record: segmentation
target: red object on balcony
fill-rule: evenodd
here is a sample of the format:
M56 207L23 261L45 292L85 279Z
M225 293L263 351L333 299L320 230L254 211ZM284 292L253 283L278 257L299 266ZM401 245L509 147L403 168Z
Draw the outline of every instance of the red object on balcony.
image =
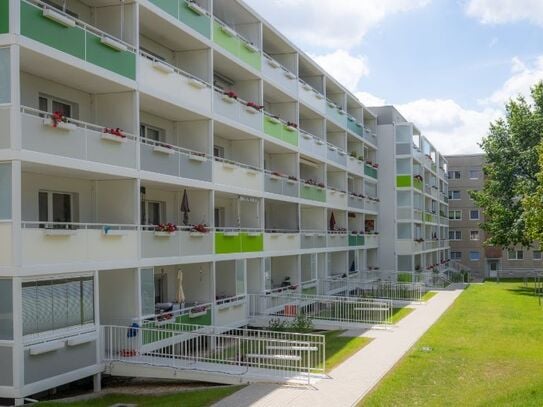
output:
M297 314L297 305L290 304L286 304L284 308L284 315L287 316L296 316Z

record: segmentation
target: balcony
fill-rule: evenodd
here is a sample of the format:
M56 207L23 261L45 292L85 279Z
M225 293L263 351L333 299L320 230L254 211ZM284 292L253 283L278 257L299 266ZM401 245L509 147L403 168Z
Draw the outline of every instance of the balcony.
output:
M437 223L437 215L433 213L427 212L425 213L424 214L424 221L428 223Z
M332 121L343 128L347 128L347 114L342 108L338 106L331 100L327 100L326 109L326 115L327 119Z
M301 102L312 108L323 115L325 114L326 110L326 105L325 96L303 80L299 79L298 84L298 94Z
M363 210L365 207L364 203L365 199L365 196L361 194L351 193L349 193L348 200L348 207L353 208L359 209Z
M61 120L55 120L50 113L27 107L21 107L21 116L22 145L23 149L65 157L130 168L136 168L137 158L136 149L137 137L123 131L117 135L106 132L104 127L69 118Z
M370 129L365 128L364 131L364 139L365 139L371 143L376 146L378 145L378 141L376 133L371 131Z
M342 191L332 188L328 187L326 190L326 201L329 206L343 209L347 209L347 196L346 192Z
M275 116L268 113L264 114L263 124L264 132L268 135L272 137L294 146L298 146L299 132L298 128L283 121Z
M215 254L226 254L248 252L259 252L264 250L264 241L263 234L261 229L221 228L217 228L215 235Z
M263 54L262 71L264 78L268 80L292 95L296 95L297 87L297 76L270 56L266 54Z
M371 249L378 248L379 244L379 235L374 233L375 234L365 234L365 243L366 249Z
M298 231L286 230L275 230L271 231L267 231L264 235L264 248L267 252L272 251L282 252L286 252L294 250L298 250L300 247L300 235Z
M231 27L215 18L213 25L213 41L235 57L259 71L261 70L262 61L261 52L255 45L240 35Z
M301 240L300 244L302 249L320 248L324 248L327 244L326 240L327 233L323 230L303 230L301 234Z
M143 258L152 258L208 255L213 253L213 232L207 228L205 233L199 232L189 227L184 227L178 226L176 232L157 232L155 226L141 226L141 252Z
M202 7L196 3L185 0L148 0L152 3L179 21L185 24L210 40L211 37L211 19L209 13Z
M291 177L280 174L278 172L274 172L266 170L264 173L264 188L266 192L271 193L293 197L299 197L299 183L295 177Z
M10 221L6 221L2 220L0 223L0 240L5 243L0 246L0 265L5 266L9 266L12 262L12 248L11 244L12 240L12 224Z
M326 202L326 192L324 186L320 186L306 183L302 181L300 184L300 197L306 199L321 202Z
M259 191L263 191L263 181L262 170L256 167L217 157L215 157L213 171L215 183L228 186Z
M347 118L347 128L353 133L363 138L364 136L364 128L363 124L359 122L353 117L349 115Z
M358 234L351 233L348 237L348 243L350 247L352 247L356 246L361 247L365 245L365 236L362 234Z
M219 114L237 123L240 123L259 131L262 131L263 125L263 115L257 104L253 107L245 101L236 97L229 96L223 90L215 89L214 96L214 111Z
M378 212L379 202L378 198L368 197L367 197L365 201L365 203L364 208L368 211L374 212Z
M349 155L347 159L347 169L351 172L361 176L362 175L364 174L364 161L352 155Z
M344 166L348 165L347 164L347 153L342 149L330 143L327 143L327 158L331 161L336 162L334 163Z
M423 241L419 241L408 239L401 239L397 241L396 246L396 250L398 255L409 255L423 251Z
M147 53L140 51L139 64L141 83L146 86L145 93L150 93L180 106L184 106L198 111L211 112L211 86L199 78L184 71L175 66L170 64Z
M131 225L84 223L32 222L22 222L22 254L23 264L31 265L91 262L132 261L137 258L137 226Z
M168 144L148 139L141 139L140 149L141 161L141 169L147 171L179 177L211 182L212 178L212 158L206 154L185 149Z
M437 240L432 240L428 241L425 241L423 244L424 250L434 250L439 248L439 241Z
M377 180L378 176L378 172L377 168L370 164L366 163L364 167L364 174L367 176Z
M328 231L327 236L327 247L347 247L349 244L347 231Z
M305 152L323 158L327 157L327 151L326 142L320 138L300 129L301 138L300 141L300 148Z
M31 1L23 0L20 4L20 27L22 35L77 58L133 80L136 80L136 52L133 46L64 13L56 8L48 7L38 1Z

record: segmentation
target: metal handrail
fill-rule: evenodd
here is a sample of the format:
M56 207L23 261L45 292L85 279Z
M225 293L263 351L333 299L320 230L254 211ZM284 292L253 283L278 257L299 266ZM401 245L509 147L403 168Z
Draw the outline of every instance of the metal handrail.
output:
M195 156L200 157L204 157L208 159L214 158L212 156L206 153L188 149L174 145L165 142L153 140L148 138L140 137L140 142L143 144L147 144L152 146L168 148L180 154L184 155L188 157Z
M24 229L40 229L49 230L47 229L56 230L54 229L63 230L98 230L107 228L115 230L137 230L139 225L127 224L97 223L89 223L67 222L59 222L37 221L22 221L20 226Z
M224 163L234 165L241 168L250 169L259 172L263 173L263 169L252 165L242 163L232 160L221 157L213 156L215 157L213 157L215 161Z

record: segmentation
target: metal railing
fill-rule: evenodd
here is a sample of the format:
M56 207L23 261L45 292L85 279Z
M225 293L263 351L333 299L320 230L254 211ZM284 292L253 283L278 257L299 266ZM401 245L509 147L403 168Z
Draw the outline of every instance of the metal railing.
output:
M56 231L54 230L64 231L93 230L101 230L104 235L114 231L129 231L138 229L138 225L118 224L90 223L62 222L53 222L31 221L22 221L20 226L24 229L41 229L45 231Z
M239 162L221 157L214 156L214 161L219 162L227 165L231 165L236 167L254 171L259 173L263 173L263 169L252 165Z
M397 301L421 302L424 294L427 291L425 286L420 283L402 283L390 281L382 281L378 279L362 279L345 278L341 279L329 279L321 280L322 293L327 293L343 295L347 297L368 298L383 299Z
M346 297L318 295L307 295L296 293L280 293L278 294L249 294L249 314L250 318L262 316L292 319L299 315L321 323L325 325L340 325L345 327L366 325L389 327L392 313L392 305L390 301L379 301L371 299L358 299Z
M104 343L104 351L103 358L106 363L119 362L171 368L181 370L199 371L249 377L276 378L282 381L298 381L310 384L315 375L323 375L325 367L325 339L324 335L290 333L259 330L212 327L197 327L190 325L177 324L176 330L170 330L151 328L137 328L105 325L101 327ZM143 344L146 338L161 337L167 335L176 340L158 349L146 350Z
M139 52L142 57L147 59L154 63L158 63L163 65L171 69L175 73L188 79L196 80L197 81L209 88L211 87L211 84L204 80L186 71L185 71L174 65L169 63L163 59L157 57L147 52L140 50Z
M183 155L189 158L200 158L208 160L212 158L212 156L206 153L188 149L171 144L166 142L154 140L147 138L141 137L140 140L141 143L155 147L161 147L172 151L178 154Z

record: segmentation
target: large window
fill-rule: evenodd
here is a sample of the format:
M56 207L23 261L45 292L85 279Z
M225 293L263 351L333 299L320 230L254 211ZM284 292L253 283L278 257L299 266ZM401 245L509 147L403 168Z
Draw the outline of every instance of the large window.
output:
M521 260L524 258L524 254L522 250L508 250L508 259L511 260Z
M469 179L472 180L476 180L480 178L480 175L481 173L479 169L470 169L469 172Z
M42 222L69 223L78 221L76 210L77 194L61 192L44 191L40 191L38 196L39 212L39 221Z
M451 251L451 259L454 260L460 260L462 257L462 253L459 251Z
M162 129L149 125L143 123L141 124L140 125L140 137L146 139L151 140L157 142L163 142L165 138L165 131Z
M452 171L448 171L448 179L459 179L461 178L461 174L460 171L456 170L450 170Z
M157 201L143 200L141 207L141 220L143 225L158 225L164 223L165 215L165 202Z
M449 231L449 240L460 240L462 239L462 235L461 231L456 230L453 230Z
M534 250L533 253L533 260L542 260L542 254L541 250Z
M470 251L469 253L469 257L470 261L480 261L481 255L479 251Z
M449 200L460 200L461 198L461 192L458 190L451 190L448 192L448 196Z
M470 210L470 220L479 220L479 210Z
M50 113L60 112L64 117L78 119L78 104L71 102L48 95L40 94L38 100L38 104L39 110Z
M57 330L64 328L81 326L94 323L94 281L92 277L80 277L80 278L24 282L22 288L23 334L27 335Z
M449 210L449 219L452 220L461 220L462 218L462 211L460 210Z
M477 230L471 230L470 233L470 240L477 240L475 241L479 240L479 231Z

